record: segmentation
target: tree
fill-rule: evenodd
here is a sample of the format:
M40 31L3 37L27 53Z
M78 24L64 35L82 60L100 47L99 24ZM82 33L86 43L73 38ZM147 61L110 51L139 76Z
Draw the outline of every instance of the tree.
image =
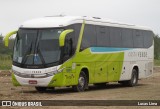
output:
M0 54L7 54L11 55L12 53L12 49L8 49L10 48L4 46L3 40L3 36L0 36Z
M160 57L160 37L157 35L155 35L154 38L154 57L155 59L159 59Z

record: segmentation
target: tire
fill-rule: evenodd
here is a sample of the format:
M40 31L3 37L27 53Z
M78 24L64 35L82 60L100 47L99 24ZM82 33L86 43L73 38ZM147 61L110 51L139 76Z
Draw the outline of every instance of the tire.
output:
M35 89L39 92L45 92L47 88L48 87L35 87Z
M138 83L138 73L136 69L133 69L132 72L131 79L128 81L121 81L117 82L120 83L125 86L133 87L137 85Z
M78 84L77 85L72 87L74 91L78 92L82 92L86 90L88 87L88 80L86 75L84 71L81 71L80 76L79 74Z
M131 80L128 81L128 86L132 87L137 85L138 83L138 73L136 69L133 69L132 72Z

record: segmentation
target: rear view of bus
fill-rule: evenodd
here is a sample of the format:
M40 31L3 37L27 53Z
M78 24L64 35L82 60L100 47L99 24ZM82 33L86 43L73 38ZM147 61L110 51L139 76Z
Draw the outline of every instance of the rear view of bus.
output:
M63 16L53 16L36 19L31 20L23 23L21 27L16 31L9 33L5 38L5 45L8 45L9 38L12 34L16 34L16 36L13 53L12 77L12 81L15 86L19 86L23 85L28 86L33 86L39 91L44 91L48 88L60 87L67 86L72 86L74 90L79 91L83 91L88 88L88 84L100 85L104 85L109 82L118 82L125 85L134 86L138 84L138 79L143 78L150 76L153 72L153 32L149 29L138 27L131 25L115 23L109 22L96 17L91 18L85 17Z

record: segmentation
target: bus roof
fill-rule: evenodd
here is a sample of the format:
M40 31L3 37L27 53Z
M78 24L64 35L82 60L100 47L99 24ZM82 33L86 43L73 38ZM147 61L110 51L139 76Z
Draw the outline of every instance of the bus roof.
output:
M65 26L77 23L82 23L84 19L86 22L86 24L90 24L106 26L119 27L125 28L138 29L145 30L149 30L153 31L150 28L141 26L138 26L130 24L122 23L107 19L103 19L98 17L94 17L80 16L66 16L61 15L57 16L48 16L41 18L33 19L25 22L20 26L23 28L44 28L61 27L65 27Z

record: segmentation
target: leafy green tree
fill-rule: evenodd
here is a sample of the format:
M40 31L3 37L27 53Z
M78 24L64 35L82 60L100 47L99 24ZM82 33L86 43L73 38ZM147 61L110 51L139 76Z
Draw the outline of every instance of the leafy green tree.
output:
M160 59L160 37L157 35L155 35L154 38L154 58L156 59Z
M13 54L12 53L12 50L7 47L4 46L3 40L3 36L0 36L0 54L9 55Z

